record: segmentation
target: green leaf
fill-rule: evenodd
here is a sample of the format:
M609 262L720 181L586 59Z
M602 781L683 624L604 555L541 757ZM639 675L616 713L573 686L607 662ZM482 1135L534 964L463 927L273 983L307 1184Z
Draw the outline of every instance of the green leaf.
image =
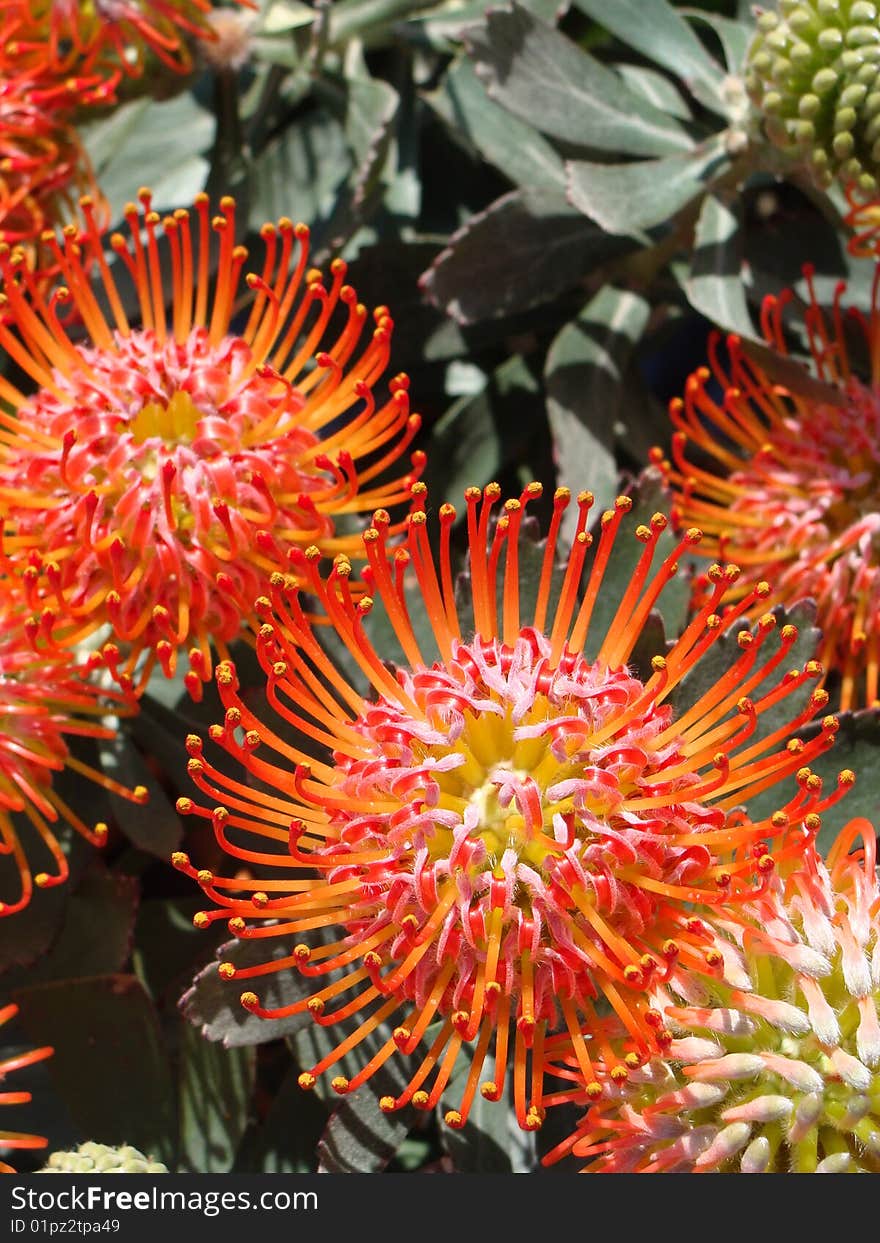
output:
M353 39L368 39L391 25L416 15L420 10L432 7L437 0L334 0L327 6L329 18L328 44L341 44Z
M363 76L349 77L347 84L347 106L345 120L345 131L356 163L350 186L354 209L361 207L377 184L387 156L400 103L399 95L389 84L379 79Z
M739 203L732 204L722 194L708 194L704 199L697 223L693 254L685 289L691 305L722 329L735 332L747 340L758 340L748 309L743 282L741 208Z
M317 1145L326 1125L328 1115L326 1107L319 1097L302 1089L298 1084L299 1066L294 1065L288 1069L264 1118L250 1125L241 1142L234 1169L234 1173L314 1173L317 1165Z
M503 196L483 212L475 215L454 235L420 282L428 297L462 325L512 314L551 302L559 294L579 283L586 273L636 247L632 239L612 238L566 202L560 190L548 188L513 191Z
M432 429L431 446L425 477L430 495L439 503L449 500L462 512L461 497L468 486L483 486L497 477L505 465L520 459L529 434L529 411L534 408L538 391L537 383L521 358L514 356L494 371L486 388L475 396L467 396L454 403Z
M685 154L678 154L654 160L611 165L572 160L566 165L569 202L609 232L624 235L669 221L686 205L706 190L707 186L730 168L731 162L724 148L723 135L718 135Z
M0 973L32 963L49 950L63 922L66 907L70 894L69 886L63 885L42 890L36 889L28 906L14 915L5 918L0 926ZM20 890L15 889L19 885L17 864L11 859L3 859L0 869L1 893L10 901ZM29 832L29 826L21 825L24 831Z
M403 95L394 130L390 138L388 153L381 179L383 188L382 208L405 230L408 223L416 224L422 210L423 188L421 178L422 142L423 138L421 102L416 100L413 84L409 82ZM395 251L400 251L400 245L389 238L387 244Z
M483 22L466 30L467 49L491 96L518 116L534 124L549 136L580 147L611 151L618 155L655 156L688 150L693 143L679 122L632 93L615 73L581 50L576 44L514 3L511 9L490 10Z
M684 18L665 0L575 0L578 8L622 41L681 78L693 89L698 85L704 88L700 93L701 100L710 106L720 103L718 89L723 73L722 67L711 57ZM723 113L723 106L715 109Z
M182 832L181 819L149 763L147 757L134 742L133 734L124 726L114 737L100 743L100 761L103 772L129 789L142 785L148 790L148 800L142 806L110 792L108 800L116 821L127 839L143 851L167 862L180 843ZM177 753L185 756L184 741L182 736L177 745Z
M251 227L258 230L265 221L275 221L284 216L303 222L313 228L329 217L336 203L339 192L352 170L352 159L343 125L321 109L307 113L285 128L279 137L265 147L253 161L250 220Z
M680 120L687 122L693 120L690 108L673 82L662 73L640 65L622 63L616 66L617 71L629 88L653 106Z
M14 998L20 1006L22 1024L31 1042L54 1046L55 1052L48 1066L57 1091L84 1138L115 1146L129 1142L151 1157L173 1165L177 1129L172 1075L156 1011L140 983L130 975L111 975L41 984L15 992Z
M221 1042L227 1048L258 1044L291 1034L312 1023L311 1015L306 1011L281 1019L264 1019L245 1010L239 1000L241 993L251 987L250 981L224 980L217 971L218 963L212 962L195 976L191 986L180 999L180 1006L185 1018L200 1030L204 1039ZM271 972L257 981L262 1004L268 1009L294 1004L315 992L314 983L290 969ZM256 940L234 940L221 945L216 958L242 968L286 957L290 949L285 945L261 938Z
M193 916L204 907L204 898L199 890L194 897L176 899L151 897L140 903L135 927L133 955L134 970L146 989L154 999L176 1003L182 990L189 985L195 972L215 953L227 931L222 925L214 924L209 931L198 929L192 924Z
M141 99L116 107L107 117L82 125L82 136L103 193L110 202L112 220L120 220L125 204L133 199L141 185L153 190L153 206L159 211L191 204L194 198L206 185L210 165L205 157L214 140L215 124L213 116L197 102L193 94L187 92L163 102Z
M613 453L614 421L622 399L622 383L625 369L648 320L650 306L640 295L607 285L587 305L576 320L562 328L548 351L545 369L548 416L554 439L559 484L568 487L575 497L580 490L593 491L600 511L612 503L618 490L616 461ZM570 505L563 519L563 536L570 541L577 521L576 506Z
M256 1067L256 1053L253 1047L228 1049L206 1040L190 1026L184 1023L181 1028L179 1083L180 1138L178 1172L203 1174L227 1172L231 1169L239 1142L247 1125Z
M679 10L682 15L710 26L717 35L722 47L728 71L733 74L741 74L749 46L755 34L755 27L753 22L724 17L717 14L694 8L685 8Z
M98 854L95 848L69 827L59 824L54 827L60 843L67 857L70 874L68 883L44 889L36 888L28 905L13 916L0 918L0 975L17 967L26 967L46 954L54 944L62 928L71 894ZM26 817L13 815L15 826L34 873L40 871L50 863L43 843ZM94 789L78 774L68 770L56 775L55 786L70 803L81 806L84 792L87 800ZM0 857L0 898L11 900L19 894L18 869L14 859Z
M129 956L138 898L138 884L134 878L111 873L99 857L94 857L90 867L76 886L64 908L64 920L49 952L25 969L10 974L4 981L4 990L50 981L112 974L122 969Z
M415 22L435 41L447 39L457 42L464 36L470 26L484 19L488 8L485 0L443 0L424 15L416 17ZM520 7L530 12L548 25L555 26L570 8L570 0L520 0Z
M415 1111L409 1107L389 1114L383 1113L378 1103L386 1085L386 1078L379 1072L369 1082L346 1098L331 1116L318 1145L319 1173L379 1173L390 1161L405 1138L415 1118Z
M455 136L466 141L486 160L518 186L548 188L555 183L564 190L565 178L564 162L553 147L532 124L513 115L491 99L471 63L466 58L458 58L450 67L436 90L426 93L425 100L451 128Z
M260 18L259 31L263 34L284 34L296 29L311 25L315 17L315 9L300 0L270 0Z

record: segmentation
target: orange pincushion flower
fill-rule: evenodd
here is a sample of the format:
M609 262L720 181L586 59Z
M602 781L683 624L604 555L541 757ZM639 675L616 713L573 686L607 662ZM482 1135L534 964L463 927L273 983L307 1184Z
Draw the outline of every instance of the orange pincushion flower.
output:
M257 968L220 964L220 975L242 981L294 966L313 984L292 1005L270 1011L249 991L240 1000L264 1018L309 1011L322 1026L360 1015L360 1027L301 1078L306 1088L382 1023L396 1023L379 1051L351 1081L337 1075L331 1086L340 1093L354 1090L397 1051L412 1055L436 1017L440 1029L399 1098L382 1098L382 1109L435 1106L461 1053L472 1061L460 1106L446 1116L451 1126L464 1125L490 1050L496 1070L480 1089L489 1100L500 1098L511 1061L514 1104L521 1127L541 1124L545 1040L563 1032L592 1080L589 1032L597 1025L596 999L611 1007L646 1053L660 1040L648 990L674 968L717 971L728 946L711 927L715 910L731 911L763 889L775 865L768 842L790 829L783 852L803 849L828 801L807 763L831 744L837 721L827 717L811 742L789 741L789 726L756 740L762 714L821 673L814 661L771 684L797 634L784 626L777 650L768 654L773 615L739 637L741 653L732 668L678 717L667 699L722 632L717 611L736 577L735 566L712 570L713 591L683 635L644 681L627 664L645 621L699 532L691 530L652 573L652 561L666 521L660 514L635 531L645 550L605 635L593 641L589 620L629 498L603 515L596 553L587 572L589 493L580 496L578 528L555 610L551 606L557 534L570 494L558 491L534 605L520 608L520 528L527 503L542 493L537 483L506 505L492 535L489 526L500 488L466 492L474 629L456 601L449 547L455 509L441 506L439 565L429 545L423 485L416 483L405 548L388 549L388 514L380 511L363 537L373 592L382 600L407 662L391 671L362 628L372 599L352 600L345 557L323 579L314 549L291 556L376 695L365 699L325 656L291 579L278 573L256 611L264 618L256 647L279 728L264 723L241 697L233 665L219 664L216 678L227 716L209 735L256 779L246 786L214 766L196 735L188 739L191 775L208 802L180 799L179 810L211 820L219 844L257 879L198 873L183 853L173 858L216 905L196 918L199 927L226 916L238 938L284 938L290 952ZM439 650L436 661L421 647L408 613L402 581L413 573ZM774 815L753 821L737 807L751 795L797 773ZM792 729L823 707L828 695L815 689ZM764 583L742 598L731 621L769 593ZM331 944L306 944L315 929L332 929ZM284 741L289 725L310 744Z
M609 1021L598 1070L605 1097L592 1102L582 1086L561 1095L589 1107L575 1133L544 1160L550 1165L568 1152L592 1159L585 1173L699 1172L798 1173L880 1172L880 888L877 881L875 832L869 822L857 818L843 829L824 862L813 849L751 905L746 924L728 930L738 945L723 976L673 980L654 994L654 1003L676 1035L662 1055L644 1062L619 1024ZM865 847L853 854L847 853L860 833ZM613 1074L624 1063L631 1067L626 1077ZM567 1073L577 1082L578 1070L571 1064Z
M115 730L99 722L103 714L128 710L122 693L101 691L67 651L53 644L51 611L46 610L40 619L30 619L15 598L7 596L0 610L0 855L13 858L19 878L19 894L10 901L0 891L0 916L9 916L29 905L35 884L42 888L63 884L68 875L68 864L53 828L61 819L98 847L106 841L107 825L99 824L91 830L53 788L53 774L68 767L126 798L143 803L147 793L142 787L129 791L72 756L64 738L76 735L97 738L113 738ZM30 826L29 837L36 836L42 844L44 868L34 875L15 817L20 815Z
M0 1059L0 1106L11 1106L28 1103L32 1098L29 1092L3 1090L3 1082L7 1075L50 1057L55 1050L47 1046ZM48 1146L48 1140L43 1137L4 1130L0 1129L0 1155L9 1151L27 1149L42 1149ZM18 1007L12 1003L0 1009L0 1028L18 1014ZM0 1161L0 1173L15 1173L14 1168Z
M216 37L207 17L213 9L210 0L89 0L1 0L3 49L12 72L26 71L48 85L75 78L91 93L79 102L91 103L112 99L114 88L123 76L140 76L150 55L177 73L189 72L192 66L190 44L194 39L210 41ZM249 0L237 0L250 8Z
M65 285L48 298L13 257L0 256L7 322L0 324L0 343L40 387L32 397L0 379L0 394L15 413L0 415L5 432L0 451L0 508L7 516L7 552L14 564L25 564L35 610L47 594L73 642L109 625L116 634L107 656L114 665L121 647L121 676L144 684L155 661L172 674L180 647L191 649L190 689L196 694L210 673L212 644L223 653L288 547L316 545L327 555L359 548L359 536L337 533L335 521L405 500L425 457L414 452L410 474L388 480L387 468L405 452L420 424L409 411L406 376L391 378L385 403L378 406L372 392L387 368L392 322L385 307L374 311L375 329L359 347L369 315L345 281L345 263L334 261L328 287L308 264L308 229L285 220L264 227L265 257L261 273L247 274L254 301L242 331L230 330L248 251L234 241L234 202L224 198L220 215L211 220L206 195L195 200L196 229L183 209L160 222L143 190L143 220L133 205L126 211L132 237L109 239L136 291L142 328L131 327L88 200L83 207L89 227L79 241L70 230L54 253ZM58 321L57 304L72 302L90 337L73 342ZM87 260L100 272L109 323L83 271ZM212 232L220 236L216 278L208 279Z
M75 132L51 105L41 98L33 83L21 78L0 80L0 243L24 248L30 267L46 267L49 255L42 241L43 231L63 224L75 216L79 197L86 192L94 192L96 202L101 203L88 158Z
M684 398L669 405L674 432L671 463L656 449L652 459L663 467L676 493L677 515L682 524L698 523L708 535L701 551L710 557L731 558L744 568L737 590L740 594L765 575L773 580L775 596L788 605L812 596L818 605L817 622L825 635L818 655L828 671L839 675L841 709L880 703L880 492L880 311L875 280L874 305L868 318L853 310L848 318L865 343L872 372L864 383L852 370L845 340L840 285L830 321L815 301L811 269L805 268L811 300L804 316L819 384L804 372L802 387L778 384L744 352L738 337L728 337L729 362L720 361L714 340L710 368L701 368L688 379ZM791 292L764 301L763 326L767 341L785 353L781 316ZM712 588L704 576L696 581L696 599ZM723 400L716 400L709 385L713 377L723 390Z
M868 258L876 258L880 252L880 201L875 197L864 197L851 186L846 188L846 198L850 209L844 217L845 223L854 233L847 243L847 250L855 257Z

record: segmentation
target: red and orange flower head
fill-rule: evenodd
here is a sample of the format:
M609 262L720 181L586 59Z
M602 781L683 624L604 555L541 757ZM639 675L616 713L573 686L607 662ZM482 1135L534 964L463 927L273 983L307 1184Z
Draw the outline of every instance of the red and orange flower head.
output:
M849 208L844 218L845 225L853 232L847 244L847 250L855 257L876 259L880 253L880 200L875 196L865 196L851 186L846 188L846 198Z
M255 779L247 785L216 768L196 735L188 738L191 776L207 798L202 805L184 797L178 809L211 820L219 845L256 879L217 877L176 854L175 865L197 880L216 907L196 917L200 927L225 916L238 938L284 938L290 952L259 967L219 966L224 978L255 981L280 968L296 967L309 982L300 1001L274 1011L245 991L241 1004L264 1018L309 1011L322 1026L360 1015L360 1026L301 1078L306 1088L382 1024L394 1024L380 1050L355 1076L331 1081L340 1094L357 1088L397 1051L413 1055L435 1019L439 1026L427 1052L417 1055L407 1089L381 1108L434 1107L460 1055L472 1060L461 1102L446 1121L463 1126L490 1053L495 1073L479 1087L486 1099L499 1099L512 1063L513 1099L521 1127L540 1125L546 1040L561 1032L592 1083L590 1035L599 1007L610 1006L646 1055L663 1040L649 991L673 969L719 971L730 948L711 923L716 909L730 913L762 891L774 869L773 839L786 838L780 852L798 852L816 831L826 799L808 763L831 744L837 721L827 717L811 742L789 741L788 725L762 735L762 714L820 675L814 661L777 679L797 632L788 625L769 647L773 615L739 636L740 654L729 670L677 717L668 699L722 632L718 611L737 575L734 567L712 569L713 592L666 656L656 655L644 680L627 663L648 617L699 532L689 531L656 569L651 567L665 520L660 514L634 533L644 548L605 634L594 638L590 620L629 499L604 514L589 570L588 493L579 497L577 531L554 608L556 541L569 493L558 491L533 603L520 602L521 522L540 485L505 503L493 533L491 521L501 490L495 485L466 492L473 619L456 600L450 545L455 508L441 506L438 559L430 551L423 484L416 484L405 547L388 547L388 514L380 511L363 537L374 597L355 601L349 592L350 562L340 556L326 579L317 570L318 550L292 553L293 579L277 574L256 610L264 618L257 649L278 726L263 722L241 697L233 665L219 664L216 678L227 715L209 736ZM292 581L304 576L373 692L363 697L325 655ZM363 621L380 597L406 659L394 670L369 640ZM771 817L752 820L737 807L753 794L797 774ZM438 657L426 650L410 615L403 583L411 577L423 602ZM790 728L809 719L828 697L815 688ZM734 606L731 622L768 594L761 583ZM336 929L328 944L309 944L310 933ZM309 744L285 741L291 725Z
M89 160L74 130L51 104L43 99L33 83L21 78L0 79L0 244L23 248L29 266L42 270L53 262L42 240L45 232L76 218L79 197L90 192L103 211L103 201L97 189Z
M207 16L212 12L211 0L93 0L89 4L74 0L0 0L0 33L3 39L3 54L12 73L27 72L48 87L72 81L82 89L81 103L112 102L114 89L123 77L139 77L152 57L176 73L188 73L192 67L191 45L198 40L213 40L216 36ZM250 0L237 0L251 8Z
M386 308L378 308L363 343L369 313L345 282L346 264L334 260L328 285L308 263L308 228L285 220L263 227L263 267L243 279L248 251L235 243L234 202L222 199L220 214L212 218L206 196L197 198L193 216L183 209L160 221L143 191L143 215L129 206L130 236L109 238L119 260L111 271L89 200L84 203L87 230L52 243L64 285L46 296L14 256L0 256L6 319L0 326L0 346L39 387L33 396L0 379L0 394L8 405L0 454L0 509L7 517L9 559L34 568L32 608L48 597L72 643L109 625L116 637L107 654L124 679L143 685L156 662L171 675L181 648L190 650L189 686L195 694L210 675L213 645L223 654L289 546L317 547L326 555L359 550L360 537L337 530L337 522L407 499L425 456L416 451L402 476L388 477L420 426L409 409L406 376L387 380L387 398L379 403L372 393L388 367L392 322ZM58 320L59 305L73 306L89 337L73 340ZM240 332L231 328L243 283L253 299ZM123 295L134 290L139 328L130 323ZM101 275L97 293L86 278L86 263ZM213 236L220 238L214 278L210 276Z
M819 659L839 679L841 709L880 703L880 509L880 318L875 281L873 310L867 318L854 311L847 318L865 344L871 373L863 382L850 366L839 287L831 316L824 314L816 300L810 268L806 269L810 300L805 316L816 374L786 386L772 379L744 350L737 336L728 337L727 360L719 358L717 338L711 343L711 365L690 376L683 399L674 399L669 408L675 429L670 464L657 449L652 459L663 467L676 493L677 519L684 525L697 522L708 535L700 551L711 557L730 558L744 569L735 592L744 593L763 576L773 580L775 597L788 605L812 596L818 605L817 622L824 635ZM785 354L781 312L792 294L765 300L762 328L768 342ZM713 589L706 575L696 579L697 600ZM722 397L713 393L713 381L721 388Z
M616 1035L605 1033L610 1062L602 1050L597 1059L605 1096L592 1104L582 1085L568 1095L589 1107L576 1132L546 1159L549 1164L568 1153L591 1159L584 1173L701 1172L880 1172L880 888L877 880L875 834L868 821L856 820L845 826L825 861L811 848L785 879L779 878L751 907L746 927L730 927L729 936L739 944L721 977L695 973L687 980L673 978L654 994L653 1002L675 1034L664 1055L645 1062L618 1023ZM634 1066L626 1082L613 1079L613 1068L629 1056ZM847 854L859 834L864 848Z
M45 888L63 883L68 877L68 863L55 832L59 821L70 825L97 847L105 842L108 828L102 823L91 829L53 787L53 775L66 767L126 798L142 803L147 797L142 786L130 791L71 755L66 737L111 738L115 731L100 720L109 712L123 713L130 709L121 691L102 692L69 652L53 643L51 610L45 610L40 618L31 618L14 598L6 598L0 607L0 856L12 859L18 878L18 893L8 897L5 873L1 873L0 917L15 914L30 903L34 886ZM30 842L39 843L41 869L35 875L29 860Z
M0 1106L13 1106L29 1103L32 1098L30 1092L2 1090L6 1077L14 1072L50 1057L54 1051L51 1047L43 1047L0 1059ZM39 1150L47 1147L49 1141L43 1137L0 1129L0 1156L14 1150ZM0 1028L15 1017L19 1009L13 1003L0 1008ZM15 1173L15 1168L0 1161L0 1173Z

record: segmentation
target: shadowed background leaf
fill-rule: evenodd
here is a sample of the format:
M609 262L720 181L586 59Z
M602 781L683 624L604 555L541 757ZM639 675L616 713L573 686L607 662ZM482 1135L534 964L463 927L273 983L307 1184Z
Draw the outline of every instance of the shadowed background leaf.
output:
M51 982L17 990L12 997L21 1007L21 1023L31 1042L54 1045L56 1052L49 1065L52 1081L80 1131L80 1137L113 1146L128 1143L172 1167L176 1156L176 1109L172 1071L156 1011L138 979L122 974Z

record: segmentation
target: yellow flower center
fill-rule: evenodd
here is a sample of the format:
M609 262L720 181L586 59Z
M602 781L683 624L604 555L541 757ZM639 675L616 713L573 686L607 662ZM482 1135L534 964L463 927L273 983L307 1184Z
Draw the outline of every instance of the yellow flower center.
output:
M190 444L195 439L198 423L202 415L187 392L177 389L166 403L152 400L143 406L130 425L130 432L136 444L144 444L148 439L158 437L167 445Z

